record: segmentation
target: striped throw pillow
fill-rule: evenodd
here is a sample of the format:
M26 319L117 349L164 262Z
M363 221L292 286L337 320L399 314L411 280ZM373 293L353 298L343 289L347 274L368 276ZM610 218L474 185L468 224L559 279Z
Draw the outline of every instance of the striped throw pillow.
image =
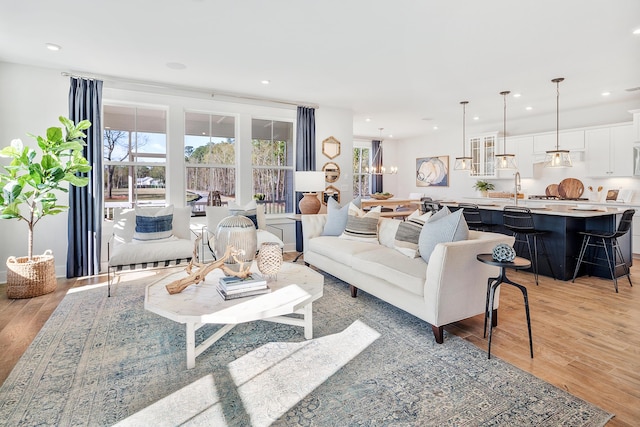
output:
M422 215L417 210L404 221L399 224L395 237L394 244L394 248L404 255L413 258L419 257L419 239L420 233L425 223L431 216L433 212L428 212Z
M380 206L373 208L367 213L357 207L352 202L349 206L348 212L347 223L344 232L338 237L346 239L374 243L378 243L377 229L381 210Z

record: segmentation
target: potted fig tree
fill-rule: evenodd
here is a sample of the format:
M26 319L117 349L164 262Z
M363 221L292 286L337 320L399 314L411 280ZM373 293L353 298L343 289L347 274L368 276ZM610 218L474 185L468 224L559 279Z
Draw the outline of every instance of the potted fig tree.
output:
M27 298L52 292L56 287L55 264L53 256L49 250L42 255L33 255L33 234L35 225L45 216L59 214L69 207L58 204L58 192L68 192L67 185L87 186L88 178L76 174L89 172L91 167L83 155L84 140L86 136L83 131L90 127L91 123L85 120L75 124L67 118L59 117L65 131L60 127L48 127L45 137L27 134L37 140L37 148L24 146L20 139L12 140L10 145L0 150L0 157L11 158L10 164L3 166L4 171L0 171L0 219L15 219L26 222L28 229L28 255L20 257L11 256L7 261L7 297L12 298Z

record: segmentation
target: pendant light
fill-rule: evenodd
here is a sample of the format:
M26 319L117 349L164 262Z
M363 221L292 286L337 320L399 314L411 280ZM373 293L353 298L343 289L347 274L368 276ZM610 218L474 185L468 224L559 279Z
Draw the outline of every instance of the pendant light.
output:
M506 151L506 117L507 107L506 98L510 91L504 91L499 94L503 95L504 101L504 109L503 132L503 154L495 154L495 166L497 170L506 170L517 169L517 166L514 154L507 154Z
M569 150L560 150L559 147L559 83L565 79L563 78L556 78L551 81L556 84L557 93L556 100L556 149L547 151L544 164L544 167L553 168L557 168L572 167L572 163Z
M465 153L466 139L465 124L466 126L466 106L468 103L468 101L463 101L459 103L463 106L463 125L462 127L463 131L462 135L463 155L462 157L456 157L455 161L454 170L467 170L472 171L472 157L467 157Z

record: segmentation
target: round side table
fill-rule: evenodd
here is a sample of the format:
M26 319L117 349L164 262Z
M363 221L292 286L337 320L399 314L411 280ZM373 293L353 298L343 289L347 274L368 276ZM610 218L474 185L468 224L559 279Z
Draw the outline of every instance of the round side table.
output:
M491 356L491 343L493 324L493 311L495 291L503 283L517 287L523 293L529 337L530 351L531 358L533 358L533 350L531 326L528 299L528 295L526 287L510 280L506 274L506 269L512 269L516 270L523 269L527 269L531 267L531 262L525 258L517 257L512 261L498 261L493 259L492 254L477 254L477 260L489 265L500 267L499 277L489 278L487 284L487 291L486 306L484 322L484 333L486 337L487 317L489 321L488 354L488 360Z

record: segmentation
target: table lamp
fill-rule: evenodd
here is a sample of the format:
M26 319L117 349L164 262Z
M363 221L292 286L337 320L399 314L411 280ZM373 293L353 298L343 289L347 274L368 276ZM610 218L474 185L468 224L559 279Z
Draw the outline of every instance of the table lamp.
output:
M304 197L299 201L299 207L301 214L317 214L321 208L321 203L317 196L317 192L323 190L325 185L325 173L322 171L295 171L295 191L304 193Z

